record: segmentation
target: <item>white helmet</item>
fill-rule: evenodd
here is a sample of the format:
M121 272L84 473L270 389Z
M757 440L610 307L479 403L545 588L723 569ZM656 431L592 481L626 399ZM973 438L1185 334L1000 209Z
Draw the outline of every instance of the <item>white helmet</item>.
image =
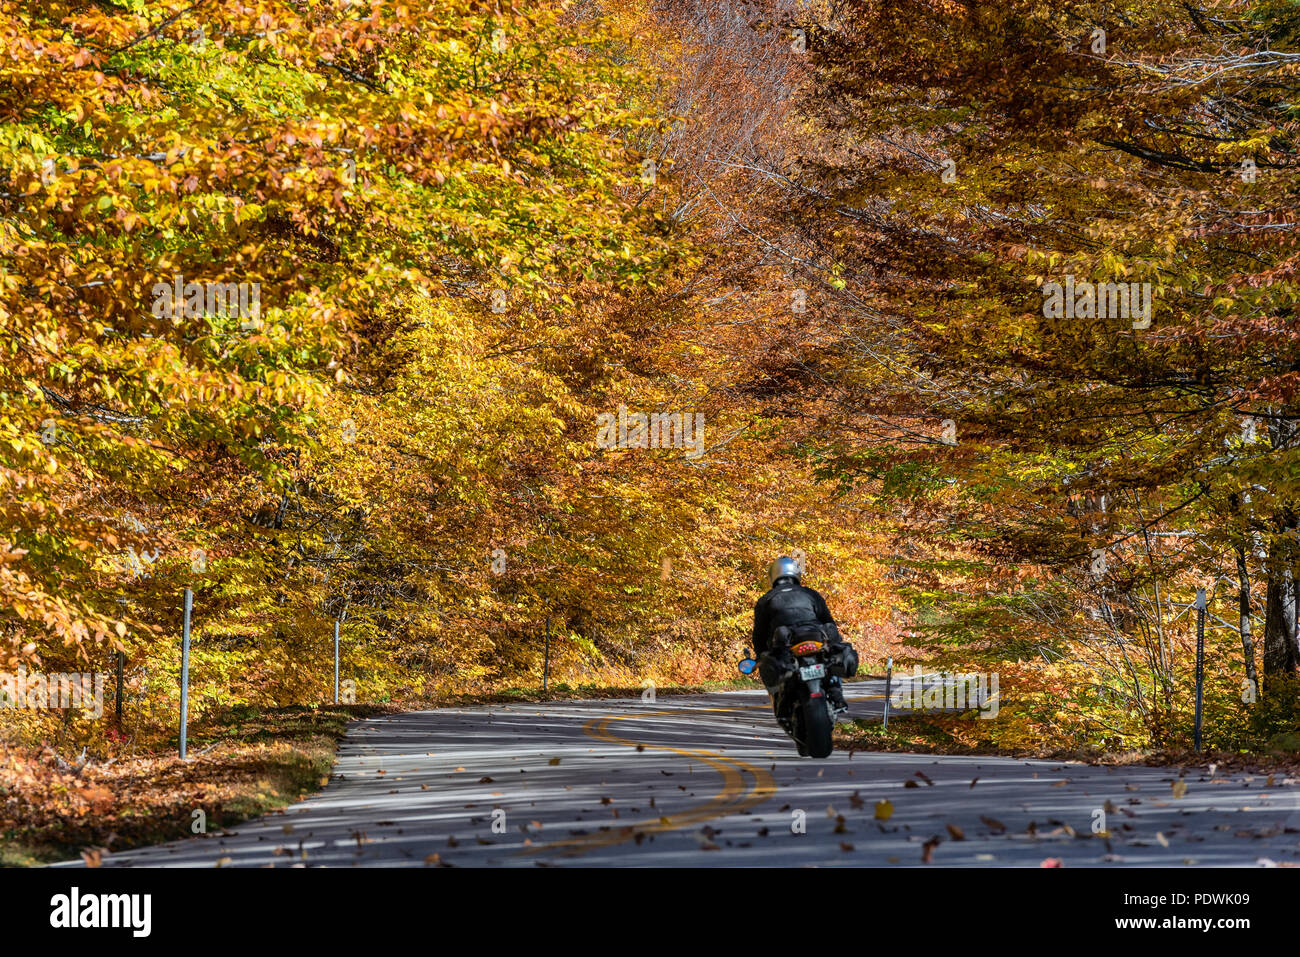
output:
M801 575L801 569L798 562L787 556L782 556L773 561L768 568L768 578L770 586L775 584L777 580L786 577L790 577L798 581Z

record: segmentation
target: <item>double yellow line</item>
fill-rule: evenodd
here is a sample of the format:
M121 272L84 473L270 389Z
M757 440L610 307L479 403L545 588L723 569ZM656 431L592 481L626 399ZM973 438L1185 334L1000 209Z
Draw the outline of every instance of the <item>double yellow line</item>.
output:
M701 713L734 712L748 710L767 710L766 706L742 706L725 708L706 708L648 712L637 712L594 719L583 726L584 734L604 742L645 749L666 751L701 761L719 772L723 780L722 789L706 804L672 815L621 826L604 831L526 848L520 854L558 853L564 857L577 856L594 849L612 846L634 840L637 836L686 828L748 809L766 801L776 790L775 781L767 770L714 751L686 749L641 742L614 734L609 727L613 722L650 717L688 716ZM753 779L747 786L745 775Z

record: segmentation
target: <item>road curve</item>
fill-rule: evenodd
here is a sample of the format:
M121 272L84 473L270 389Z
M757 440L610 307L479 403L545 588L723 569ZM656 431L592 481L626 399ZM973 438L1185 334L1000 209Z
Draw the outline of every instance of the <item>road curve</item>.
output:
M376 717L351 723L327 788L282 811L223 832L103 856L103 867L326 866L1041 866L1243 866L1296 863L1300 849L1300 805L1295 778L1190 770L1138 767L1113 768L1050 761L838 751L824 761L800 757L775 724L761 690L695 696L478 706ZM851 711L858 716L880 715L883 683L867 680L850 686Z

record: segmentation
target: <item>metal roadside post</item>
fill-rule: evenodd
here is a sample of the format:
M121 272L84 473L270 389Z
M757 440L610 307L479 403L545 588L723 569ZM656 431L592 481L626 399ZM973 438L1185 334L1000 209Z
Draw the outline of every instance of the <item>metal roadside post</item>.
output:
M115 699L115 720L116 730L121 734L122 726L123 692L123 682L125 653L119 650L114 652L115 664L116 694Z
M1200 753L1202 746L1202 728L1204 653L1204 646L1206 607L1206 594L1204 588L1198 588L1196 600L1197 618L1197 632L1195 674L1196 684L1194 730L1194 750Z
M184 619L183 626L180 719L179 755L182 760L186 759L187 751L187 726L188 682L192 601L192 589L186 588L184 595Z
M116 688L115 710L116 728L119 734L122 730L123 694L125 651L116 651L115 656L115 666ZM123 615L125 616L127 601L126 597L120 597L116 600L124 607Z
M544 693L548 690L549 669L549 655L550 633L550 620L547 616L545 623L545 640L544 663L543 689Z
M891 694L893 660L891 655L887 661L887 671L882 728L887 729L889 706Z

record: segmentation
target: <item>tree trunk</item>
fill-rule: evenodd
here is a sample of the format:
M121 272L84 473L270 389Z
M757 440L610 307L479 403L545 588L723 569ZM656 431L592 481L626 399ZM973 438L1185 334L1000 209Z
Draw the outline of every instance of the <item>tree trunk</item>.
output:
M1296 645L1297 585L1294 573L1296 554L1294 536L1298 524L1296 512L1288 505L1275 515L1268 555L1265 565L1267 580L1264 634L1264 672L1266 680L1270 677L1293 678L1300 660L1300 650ZM1300 435L1300 423L1291 407L1285 407L1272 417L1269 426L1269 436L1272 447L1279 451L1294 448Z
M1290 568L1276 566L1270 561L1268 576L1264 633L1264 676L1294 677L1300 658L1300 652L1296 645L1296 623L1295 582ZM1270 559L1277 555L1276 545L1270 552Z
M1259 686L1255 660L1255 651L1252 633L1249 578L1244 546L1236 548L1237 569L1239 576L1239 602L1240 632L1247 679L1255 696L1259 695Z

